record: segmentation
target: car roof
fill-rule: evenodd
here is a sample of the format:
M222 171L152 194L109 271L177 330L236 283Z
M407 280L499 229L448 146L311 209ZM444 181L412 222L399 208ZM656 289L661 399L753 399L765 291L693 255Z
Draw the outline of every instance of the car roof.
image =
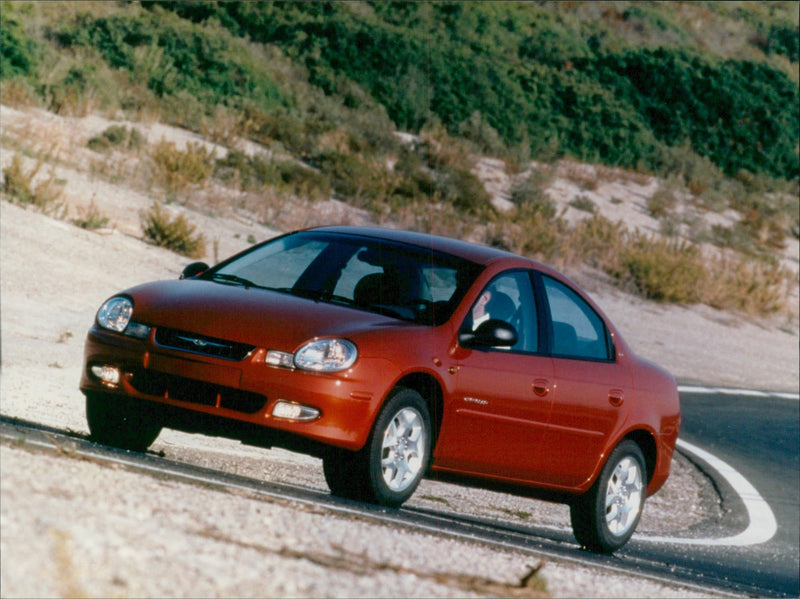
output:
M496 248L430 234L401 230L372 227L354 226L323 226L312 228L307 230L333 233L371 238L406 244L452 255L480 264L485 265L499 258L511 258L528 260L510 252ZM531 265L541 266L532 260Z

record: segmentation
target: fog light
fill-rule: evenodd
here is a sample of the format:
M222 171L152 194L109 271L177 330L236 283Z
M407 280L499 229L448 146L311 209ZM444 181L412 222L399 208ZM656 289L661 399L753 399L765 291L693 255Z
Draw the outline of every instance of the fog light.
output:
M115 386L119 384L121 376L120 370L116 367L109 365L93 365L90 369L93 375L99 379L104 385Z
M320 411L312 407L290 402L283 400L279 400L272 409L272 416L276 418L305 421L314 420L320 416Z

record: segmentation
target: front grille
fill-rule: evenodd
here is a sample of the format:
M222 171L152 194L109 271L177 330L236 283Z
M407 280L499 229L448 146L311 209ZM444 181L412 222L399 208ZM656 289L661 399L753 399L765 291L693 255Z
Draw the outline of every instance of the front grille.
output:
M143 369L135 372L130 381L132 386L141 393L154 396L173 399L208 406L215 406L250 414L256 413L263 408L268 399L263 395L234 388L222 386L150 370Z
M163 347L199 354L237 361L244 359L256 346L214 338L178 330L160 327L156 329L155 340L157 344Z

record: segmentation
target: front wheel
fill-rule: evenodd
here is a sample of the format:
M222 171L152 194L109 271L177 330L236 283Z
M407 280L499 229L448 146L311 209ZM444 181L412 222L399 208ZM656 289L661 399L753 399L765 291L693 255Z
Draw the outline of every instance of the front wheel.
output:
M92 439L98 442L120 448L139 452L143 452L153 443L160 433L162 426L146 413L146 406L122 396L108 395L100 393L86 393L86 415Z
M322 460L327 483L334 494L397 508L412 495L427 470L431 448L431 426L428 406L418 392L410 389L398 389L387 401L377 418L371 434L364 448L357 453L332 452Z
M581 545L592 551L604 553L612 553L624 545L631 538L641 516L644 505L646 486L646 474L644 458L640 448L634 441L626 440L619 444L611 453L597 480L587 493L576 500L569 508L574 535Z

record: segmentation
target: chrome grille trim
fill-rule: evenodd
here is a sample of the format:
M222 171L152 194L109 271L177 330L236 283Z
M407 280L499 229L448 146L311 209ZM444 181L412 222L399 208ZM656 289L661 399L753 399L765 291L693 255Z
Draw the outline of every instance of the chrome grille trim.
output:
M206 336L180 330L158 327L155 334L155 341L158 346L179 351L215 357L233 361L240 361L247 357L255 348L256 346Z

